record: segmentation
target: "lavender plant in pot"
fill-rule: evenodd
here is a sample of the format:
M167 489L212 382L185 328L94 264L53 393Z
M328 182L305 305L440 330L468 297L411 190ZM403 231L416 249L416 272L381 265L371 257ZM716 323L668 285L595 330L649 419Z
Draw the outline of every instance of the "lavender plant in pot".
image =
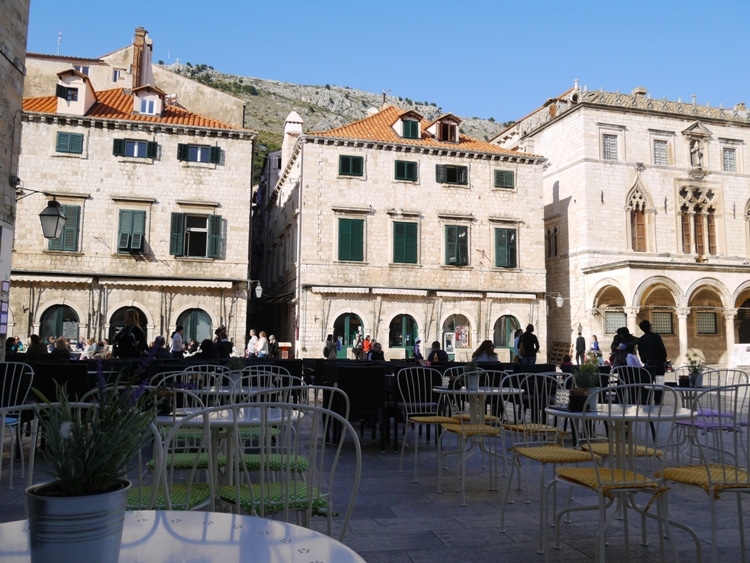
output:
M45 445L42 455L49 465L52 481L29 487L26 491L31 556L32 562L51 561L118 561L128 493L131 484L125 477L138 453L151 437L150 426L155 417L155 399L146 389L146 377L139 381L139 374L144 372L145 358L135 376L122 384L107 387L99 365L96 391L91 398L91 405L69 402L65 387L57 387L57 402L51 402L39 393L41 400L35 410Z

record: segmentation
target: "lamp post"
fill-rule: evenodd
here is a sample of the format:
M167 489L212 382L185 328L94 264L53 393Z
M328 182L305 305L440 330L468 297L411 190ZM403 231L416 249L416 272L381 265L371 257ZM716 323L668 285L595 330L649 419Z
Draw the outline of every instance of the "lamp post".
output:
M262 297L263 289L259 280L248 280L249 287L250 286L255 285L254 290L255 295L258 300Z
M47 202L47 206L39 215L42 227L44 237L48 239L55 239L60 237L67 219L60 208L59 201L53 200Z

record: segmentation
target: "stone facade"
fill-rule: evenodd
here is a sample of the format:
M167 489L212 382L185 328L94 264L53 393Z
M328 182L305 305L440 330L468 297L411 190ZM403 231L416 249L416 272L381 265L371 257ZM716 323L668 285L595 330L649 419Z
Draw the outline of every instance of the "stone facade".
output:
M29 16L29 0L0 0L0 285L0 303L2 307L0 311L0 336L4 340L7 334L14 334L12 326L8 327L7 316L9 294L5 286L9 282L11 274L11 255L16 222L15 177L19 176L18 165L21 137L21 129L22 97L26 72L25 53ZM0 359L5 358L5 346L0 353Z
M16 234L13 256L10 321L14 334L27 335L111 338L126 307L139 309L150 341L158 334L169 335L177 323L186 325L186 338L212 338L214 329L223 324L241 350L244 342L249 261L252 158L255 133L205 118L166 104L161 114L138 113L140 95L147 101L160 93L151 87L131 93L118 89L96 92L99 102L77 115L55 109L66 102L48 98L24 100L22 150L18 169L24 188L45 193L45 198L21 191L16 220L26 227ZM63 206L72 230L49 242L42 237L37 215L51 197ZM63 73L59 82L83 88L86 79ZM75 150L60 146L61 135L83 141Z
M548 158L544 174L544 205L548 290L565 298L563 309L551 308L549 319L550 339L573 341L580 326L588 340L595 333L607 352L616 326L627 326L633 334L640 335L639 322L647 318L659 331L675 366L684 363L688 354L696 354L709 363L728 364L733 344L750 342L750 232L748 228L750 181L750 116L743 103L728 109L649 98L644 88L628 94L586 91L577 86L499 134L493 142L503 147L530 151Z
M453 146L435 141L426 122L421 122L420 139L403 140L398 133L401 119L418 117L391 106L360 121L328 132L301 134L301 121L294 112L288 121L282 153L282 175L256 220L266 234L256 241L262 247L264 289L281 305L267 316L278 320L280 340L293 340L298 357L321 357L323 342L329 333L344 340L340 357L353 357L350 349L357 333L382 342L386 358L405 358L418 336L426 350L434 339L453 349L456 359L465 360L483 339L494 340L502 360L511 358L512 329L533 322L541 339L545 338L544 292L545 286L541 175L542 158L511 151L497 151L494 146L463 138ZM496 266L496 231L513 232L516 262L510 267ZM466 264L452 265L447 232L456 227L468 237ZM405 225L415 225L414 256L410 259L396 258L397 249L403 241L397 231ZM437 169L446 166L466 169L466 180L437 181ZM513 179L511 188L494 188L495 170L506 171ZM346 230L353 224L362 225L362 244L349 243ZM415 163L410 179L398 179L397 161ZM361 175L340 169L343 161L362 162ZM363 251L361 256L345 254L350 250Z

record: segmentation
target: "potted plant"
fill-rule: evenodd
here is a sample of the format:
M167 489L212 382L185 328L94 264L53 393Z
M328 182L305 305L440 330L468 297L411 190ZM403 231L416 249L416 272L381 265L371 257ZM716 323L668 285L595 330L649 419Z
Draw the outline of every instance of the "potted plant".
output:
M585 361L574 369L574 375L575 387L570 391L569 409L579 411L583 410L584 405L592 389L597 389L600 385L600 378L598 358L594 353L590 352L587 356Z
M703 361L698 355L688 354L687 359L688 359L689 385L694 388L702 386L702 375L704 368Z
M89 406L69 402L65 386L57 388L57 403L52 403L38 391L41 400L35 411L46 444L42 454L50 466L52 481L32 486L26 489L31 557L33 561L117 561L130 482L124 478L133 460L148 441L151 425L155 416L155 399L145 388L147 382L146 369L150 354L135 371L135 375L124 382L118 378L113 387L107 387L100 362L98 366L97 387Z

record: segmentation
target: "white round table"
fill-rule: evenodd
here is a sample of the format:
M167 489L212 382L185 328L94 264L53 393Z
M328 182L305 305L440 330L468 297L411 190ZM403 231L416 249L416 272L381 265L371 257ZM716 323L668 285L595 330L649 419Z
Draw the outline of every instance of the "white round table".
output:
M302 563L319 562L364 563L364 559L347 546L324 534L292 524L263 518L225 513L165 511L133 511L126 514L119 562L175 563L179 562L224 563L244 561L262 561L266 563ZM0 559L4 563L29 562L28 522L23 520L0 524Z

